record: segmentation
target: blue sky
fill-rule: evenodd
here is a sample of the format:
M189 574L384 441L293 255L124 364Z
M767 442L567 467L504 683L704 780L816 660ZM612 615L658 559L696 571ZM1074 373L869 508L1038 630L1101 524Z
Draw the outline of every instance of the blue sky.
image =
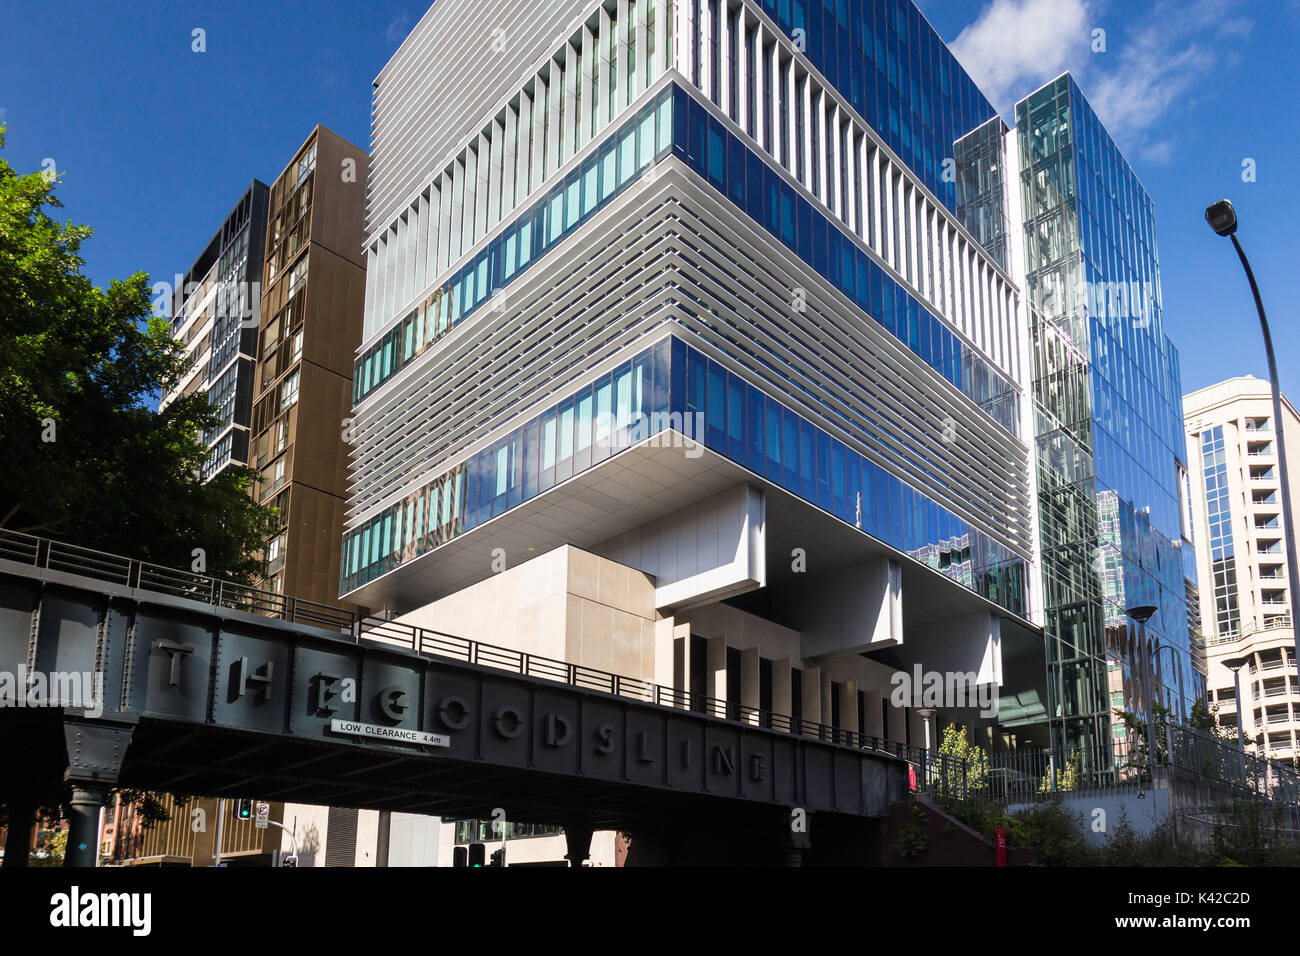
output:
M140 269L161 281L188 267L252 177L271 182L317 121L364 147L368 142L371 81L427 6L398 0L189 3L146 0L125 4L71 0L22 12L9 5L4 58L0 58L0 119L8 124L7 160L21 171L38 169L49 158L62 173L63 216L97 230L84 249L88 273L98 285ZM1300 337L1294 304L1300 300L1300 244L1293 220L1300 211L1300 127L1294 59L1300 37L1300 0L920 0L921 7L999 108L1069 68L1133 164L1156 204L1166 323L1181 353L1185 392L1237 374L1267 375L1252 300L1230 244L1212 235L1202 218L1206 204L1223 196L1233 199L1273 324L1284 390L1300 401ZM192 52L192 30L205 30L206 52ZM1244 161L1254 160L1255 182L1243 182ZM1092 51L1097 30L1104 30L1105 52Z

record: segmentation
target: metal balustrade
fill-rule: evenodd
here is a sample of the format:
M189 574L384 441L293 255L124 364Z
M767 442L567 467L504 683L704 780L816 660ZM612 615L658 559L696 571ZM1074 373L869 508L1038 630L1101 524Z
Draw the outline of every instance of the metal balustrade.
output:
M926 762L925 751L886 739L762 709L593 668L468 639L401 622L369 616L357 620L356 639L408 649L424 655L448 658L647 703L701 714L754 727L813 738L822 741L898 757L924 768Z
M336 607L286 596L206 575L170 568L24 533L0 529L0 558L39 568L77 575L134 589L146 590L200 602L212 606L252 613L296 623L349 633L354 629L354 613Z

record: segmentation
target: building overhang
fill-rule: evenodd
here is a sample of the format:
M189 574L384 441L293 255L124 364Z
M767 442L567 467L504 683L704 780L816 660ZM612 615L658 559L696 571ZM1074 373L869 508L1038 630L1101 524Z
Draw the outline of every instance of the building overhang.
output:
M576 476L345 594L345 599L373 609L404 613L430 603L491 576L503 567L514 566L566 544L591 551L616 537L742 484L764 492L767 586L774 589L799 588L808 575L817 575L883 558L899 561L902 572L903 618L908 628L930 626L983 611L999 617L1012 649L1042 654L1042 630L947 576L798 497L787 490L672 430L649 437Z

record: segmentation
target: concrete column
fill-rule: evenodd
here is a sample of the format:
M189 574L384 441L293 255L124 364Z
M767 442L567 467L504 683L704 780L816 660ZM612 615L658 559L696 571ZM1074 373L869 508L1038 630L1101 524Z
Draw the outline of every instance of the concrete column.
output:
M773 674L773 692L772 709L773 713L795 717L800 716L792 712L792 676L793 662L788 658L773 660L772 670Z
M746 708L742 715L745 721L754 725L759 725L759 716L757 712L760 705L760 655L757 647L741 650L741 681L740 698L742 707Z
M884 692L875 690L867 690L865 703L866 709L866 718L865 725L867 735L883 738L887 736L882 711L882 702L885 698Z
M801 714L797 715L805 721L822 724L822 669L818 667L812 667L803 669L802 687L803 705Z
M726 660L727 655L725 637L707 638L707 682L705 694L709 697L723 702L727 700L728 690ZM712 714L719 717L725 716L725 712Z
M677 705L683 709L690 709L694 690L691 685L692 663L692 641L689 625L675 625L672 632L673 654L673 673L672 686L680 695L681 704Z
M388 867L389 863L391 828L391 810L384 809L378 812L375 867Z
M856 733L859 725L858 704L859 705L858 685L856 681L845 682L840 706L841 714L841 724L842 728Z
M35 810L29 801L10 797L6 804L8 816L4 859L1 865L5 866L24 867L28 865L29 861Z

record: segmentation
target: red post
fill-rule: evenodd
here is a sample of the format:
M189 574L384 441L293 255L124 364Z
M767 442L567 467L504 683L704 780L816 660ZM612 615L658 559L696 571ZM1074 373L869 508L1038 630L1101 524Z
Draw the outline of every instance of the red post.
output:
M995 832L996 858L996 865L999 867L1007 867L1007 846L1006 831L1005 827L996 827Z

